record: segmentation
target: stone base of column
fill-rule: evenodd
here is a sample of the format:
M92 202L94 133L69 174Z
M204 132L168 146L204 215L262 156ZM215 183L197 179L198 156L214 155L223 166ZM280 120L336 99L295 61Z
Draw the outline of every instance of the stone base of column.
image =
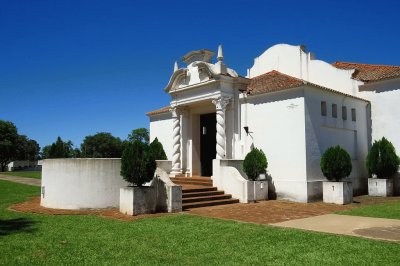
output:
M186 175L182 174L183 173L179 170L174 170L174 169L170 172L169 177L183 177Z

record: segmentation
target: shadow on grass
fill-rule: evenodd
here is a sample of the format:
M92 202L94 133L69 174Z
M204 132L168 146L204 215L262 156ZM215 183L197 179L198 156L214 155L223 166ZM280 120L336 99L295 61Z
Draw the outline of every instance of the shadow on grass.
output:
M6 220L0 219L0 237L3 236L9 235L15 233L32 233L37 230L34 226L37 222L24 218L17 218L15 219L10 219Z

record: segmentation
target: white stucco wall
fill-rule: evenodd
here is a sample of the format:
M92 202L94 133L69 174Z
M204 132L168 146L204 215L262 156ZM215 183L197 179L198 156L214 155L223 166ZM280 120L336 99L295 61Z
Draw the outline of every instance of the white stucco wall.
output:
M320 169L320 159L325 150L331 146L339 145L350 153L352 161L353 169L348 181L353 181L353 188L357 194L366 192L366 185L368 176L365 165L365 159L367 155L369 146L368 142L369 138L368 110L369 106L367 102L343 95L311 87L307 87L305 91L305 98L306 136L307 158L307 182L316 182L326 180ZM315 184L312 189L310 186L309 196L318 195L322 189L322 184ZM327 116L321 116L321 101L325 101L327 108ZM332 117L332 104L337 104L337 118ZM347 110L347 120L343 120L342 115L342 106L346 106ZM352 121L351 111L352 107L356 109L356 122Z
M249 69L248 77L252 78L270 71L275 70L288 75L301 79L342 92L353 95L355 95L359 85L364 83L352 79L351 77L354 70L347 70L339 69L326 62L320 60L316 60L314 53L306 52L304 47L285 44L279 44L271 47L258 57L254 58L254 65Z
M158 139L162 144L165 152L167 156L168 160L172 160L172 142L173 122L172 117L170 112L166 113L160 114L159 115L155 115L150 117L150 142L151 142L157 137Z
M257 148L261 148L266 154L268 161L268 173L272 178L278 198L288 199L298 201L307 202L306 165L305 126L303 89L299 88L247 98L248 104L245 104L245 99L243 99L241 109L242 135L242 159L249 152L252 144ZM248 137L242 128L247 125L251 133Z
M110 207L119 207L119 196L120 188L128 185L120 175L120 169L121 163L120 159L110 159L47 159L43 161L42 172L42 190L41 205L48 208L65 209L105 208Z
M379 82L375 82L364 86L360 88L359 96L366 98L371 101L372 134L372 141L385 137L391 141L395 147L398 155L400 155L400 103L399 105L400 97L400 79L393 79Z

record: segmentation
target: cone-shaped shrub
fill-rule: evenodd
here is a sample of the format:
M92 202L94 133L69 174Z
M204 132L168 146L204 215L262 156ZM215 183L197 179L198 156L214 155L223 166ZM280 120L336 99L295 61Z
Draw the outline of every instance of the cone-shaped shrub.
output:
M352 168L351 158L347 151L343 149L338 145L329 148L325 151L321 159L320 164L321 169L324 176L329 180L339 181L344 178L350 175Z
M151 181L154 175L156 168L156 163L154 157L151 152L149 145L138 140L132 142L134 143L129 142L126 147L122 155L121 162L121 176L128 182L136 186L141 186L145 183Z
M249 179L254 181L258 178L259 174L265 173L268 165L267 159L264 153L261 149L254 148L247 154L244 160L243 165L243 169L244 171L247 175Z
M167 157L164 150L162 145L161 142L160 143L156 137L153 141L152 143L151 141L150 148L151 152L155 160L167 160Z
M374 142L367 156L366 161L366 165L368 170L371 175L374 174L379 178L390 178L398 171L400 160L396 153L395 149L392 143L383 137L382 139Z

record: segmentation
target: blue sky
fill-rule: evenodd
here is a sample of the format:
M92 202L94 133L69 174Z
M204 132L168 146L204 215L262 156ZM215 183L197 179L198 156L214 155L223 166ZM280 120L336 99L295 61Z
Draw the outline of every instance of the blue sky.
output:
M320 59L330 62L339 61L400 65L399 45L400 41L398 12L400 5L397 1L234 1L109 1L63 1L34 1L2 0L0 7L0 119L14 122L20 133L38 141L42 147L53 142L59 136L79 146L84 137L99 132L109 132L125 140L131 130L140 127L148 127L146 112L169 104L169 96L162 91L168 81L173 69L173 63L189 51L205 48L216 51L218 44L223 44L226 63L240 74L245 75L246 69L252 66L253 59L269 47L278 43L303 44Z

